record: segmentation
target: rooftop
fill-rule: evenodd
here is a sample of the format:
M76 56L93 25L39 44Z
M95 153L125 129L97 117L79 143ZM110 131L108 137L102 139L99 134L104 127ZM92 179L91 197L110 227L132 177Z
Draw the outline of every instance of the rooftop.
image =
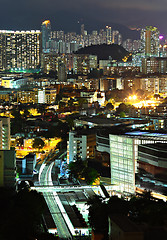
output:
M117 214L115 215L110 216L111 221L112 221L118 226L125 232L142 232L141 230L136 224L129 220L129 218L123 215L118 214L117 216Z

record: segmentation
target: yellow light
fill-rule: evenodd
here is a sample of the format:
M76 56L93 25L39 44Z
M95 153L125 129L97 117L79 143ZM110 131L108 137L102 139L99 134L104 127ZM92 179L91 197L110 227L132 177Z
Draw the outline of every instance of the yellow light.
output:
M133 95L133 100L136 100L137 98L137 96L135 95Z
M46 27L49 23L50 25L50 20L44 20L46 21L42 22L42 25L46 25Z

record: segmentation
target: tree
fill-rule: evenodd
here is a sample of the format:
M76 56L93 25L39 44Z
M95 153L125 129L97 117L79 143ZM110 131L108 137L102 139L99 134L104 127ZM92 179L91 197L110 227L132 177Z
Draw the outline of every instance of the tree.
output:
M114 109L114 105L111 103L107 103L106 108L108 110L113 110Z
M11 112L12 116L16 119L14 120L19 120L19 122L21 118L22 120L22 115L20 114L20 110L14 108L14 110L13 108Z
M141 89L137 89L136 91L136 95L139 97L144 97L145 93L144 90Z
M67 123L70 129L72 129L73 126L74 128L74 122L73 118L69 117L66 118L66 123Z
M43 231L41 227L42 221L42 215L44 210L46 206L42 194L34 190L30 191L29 189L25 189L20 191L16 193L12 189L8 189L2 188L4 189L0 189L0 204L1 208L0 221L0 239L11 240L9 239L27 240L32 239L36 239L37 234Z
M99 178L99 175L97 171L93 168L89 167L87 167L84 169L83 176L84 176L87 183L89 185L93 184L94 182L97 178L98 176Z
M82 161L81 159L78 159L74 162L70 162L68 166L70 173L70 175L77 179L83 177L83 173L86 166L86 161Z
M43 115L47 112L46 105L47 104L41 104L37 107L38 110L38 114L39 112L42 116Z
M84 161L77 157L75 158L77 158L75 162L71 162L68 167L69 167L70 173L70 175L77 179L79 179L84 178L87 183L87 184L91 185L97 178L99 175L97 171L93 168L87 166L87 161Z
M120 198L117 196L113 196L111 197L110 197L107 204L108 204L108 213L112 215L113 214L118 214L127 215L129 210L128 207L128 201L124 200L126 199Z
M69 107L73 106L73 105L75 101L73 98L70 98L70 100L68 100L68 106L71 106Z
M118 113L123 112L121 111L126 112L127 110L127 105L125 103L121 103L116 110Z
M23 117L26 118L30 116L30 112L26 107L24 110Z
M62 108L66 106L66 102L60 101L59 102L59 108Z
M108 218L107 205L105 200L103 197L96 195L88 199L86 205L88 205L89 216L88 214L89 223L91 227L94 231L105 232L107 233L108 227Z
M18 138L17 137L15 141L16 145L17 146L23 146L24 142L24 138L22 137Z
M36 138L33 140L32 147L33 148L38 149L42 149L45 145L44 141L40 138Z
M126 116L125 112L121 111L120 114L120 118L122 118L126 117Z
M87 99L83 97L79 97L81 98L78 98L78 103L80 108L82 108L84 104L88 103Z

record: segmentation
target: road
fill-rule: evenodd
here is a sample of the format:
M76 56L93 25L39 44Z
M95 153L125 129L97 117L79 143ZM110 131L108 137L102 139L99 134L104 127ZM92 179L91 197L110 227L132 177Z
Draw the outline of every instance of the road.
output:
M53 186L52 178L51 173L52 175L52 171L54 164L54 162L50 162L52 163L43 163L40 168L39 173L39 187L41 184L41 189L39 188L38 190L36 187L36 190L43 192L43 195L47 204L51 214L56 226L57 226L57 230L58 232L59 238L63 240L72 239L72 236L73 232L71 233L70 229L69 231L70 223L68 217L60 200L56 192L51 189L48 191L40 191L44 188L48 188L45 186ZM68 227L67 225L66 223L68 223ZM62 155L59 156L62 157Z

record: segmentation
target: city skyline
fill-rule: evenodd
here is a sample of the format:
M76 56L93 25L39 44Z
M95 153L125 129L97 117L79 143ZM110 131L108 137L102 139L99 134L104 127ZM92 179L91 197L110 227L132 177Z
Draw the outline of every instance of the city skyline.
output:
M65 31L70 31L77 27L78 22L86 23L84 22L87 21L91 24L90 25L94 22L106 24L115 23L122 24L129 27L142 27L148 25L154 25L159 28L162 33L165 34L166 28L165 24L166 16L166 11L165 13L167 7L164 0L156 1L152 1L148 0L139 2L130 0L126 1L120 0L113 2L106 0L102 2L100 0L84 1L79 0L79 1L74 0L70 1L64 0L58 2L57 0L55 1L50 0L46 2L42 0L40 1L38 0L34 2L30 1L22 1L18 0L14 1L9 0L6 2L2 2L1 6L0 25L0 29L22 30L29 29L40 29L41 22L46 19L50 19L52 24L53 29L65 29Z

